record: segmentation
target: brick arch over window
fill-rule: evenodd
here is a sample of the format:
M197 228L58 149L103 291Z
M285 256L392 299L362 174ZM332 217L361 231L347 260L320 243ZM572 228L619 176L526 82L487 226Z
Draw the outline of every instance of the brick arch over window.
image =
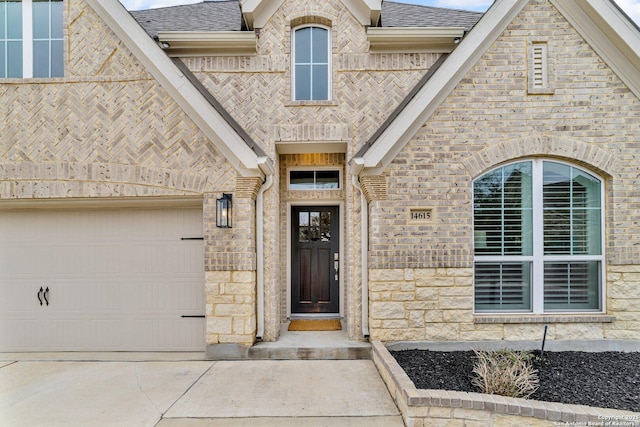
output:
M600 148L595 145L572 139L552 136L542 136L540 137L521 138L496 143L472 154L469 158L463 161L464 166L472 177L476 177L502 163L524 157L539 156L562 159L578 165L581 165L593 170L603 177L619 177L620 169L616 157L608 151Z
M289 19L289 27L294 28L303 25L321 25L329 27L332 27L332 17L328 15L322 15L315 11L313 15L304 15L293 17Z

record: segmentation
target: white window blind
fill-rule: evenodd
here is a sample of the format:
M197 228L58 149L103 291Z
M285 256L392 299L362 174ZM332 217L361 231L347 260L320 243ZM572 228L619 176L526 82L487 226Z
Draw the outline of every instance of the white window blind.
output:
M474 180L474 235L475 273L474 290L476 311L528 311L536 313L556 311L588 311L601 310L603 252L602 247L602 181L586 172L570 165L552 161L532 160L502 166Z

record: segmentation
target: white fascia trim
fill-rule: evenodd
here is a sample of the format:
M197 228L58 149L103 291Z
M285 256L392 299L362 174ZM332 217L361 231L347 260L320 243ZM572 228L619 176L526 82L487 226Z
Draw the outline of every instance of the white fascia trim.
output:
M87 2L150 73L165 89L185 112L237 170L243 176L262 176L258 164L258 157L228 123L199 92L179 70L172 61L148 35L123 6L117 0L87 0Z
M380 136L363 156L366 170L362 173L369 175L379 174L390 163L477 62L480 58L505 29L527 4L527 0L497 0L485 14L474 28L460 43L441 66L398 116Z
M444 52L451 52L456 45L456 38L460 41L465 33L464 28L458 27L432 27L428 28L402 27L369 27L367 30L367 37L369 41L371 51L391 50L406 51L414 52L420 50L435 49Z
M279 7L283 4L284 0L241 0L240 3L241 10L246 23L249 29L253 30L255 28L262 28Z
M640 33L630 21L608 0L551 0L551 2L608 65L639 99L640 97Z
M342 0L342 2L362 25L368 26L377 25L380 17L382 4L382 0Z
M159 43L167 42L169 46L163 49L170 57L187 56L216 55L250 55L256 53L257 38L255 31L220 31L216 32L172 31L159 31L157 34Z

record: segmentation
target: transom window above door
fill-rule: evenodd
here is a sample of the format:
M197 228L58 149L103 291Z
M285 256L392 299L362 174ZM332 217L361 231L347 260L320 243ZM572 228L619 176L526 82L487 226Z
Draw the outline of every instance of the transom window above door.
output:
M336 169L328 169L326 170L291 170L289 173L289 189L294 190L335 190L340 189L340 171Z
M294 100L330 100L329 91L330 84L329 71L330 65L329 61L330 55L330 33L328 28L313 26L298 27L293 32L293 62L293 70L292 68Z
M584 170L564 163L536 159L510 164L490 171L474 181L474 251L475 268L474 292L476 312L530 312L535 313L589 311L603 311L603 196L602 181Z
M64 76L63 13L63 0L0 0L0 78L39 78L60 77Z

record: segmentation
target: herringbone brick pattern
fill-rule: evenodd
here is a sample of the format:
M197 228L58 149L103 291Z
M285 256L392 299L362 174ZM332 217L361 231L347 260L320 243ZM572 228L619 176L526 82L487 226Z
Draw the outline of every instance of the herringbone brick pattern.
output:
M146 71L132 54L100 19L90 6L81 0L70 0L65 3L68 16L68 62L65 75L70 76L129 76L148 75Z
M302 0L292 0L285 2L260 32L257 56L242 58L185 58L185 63L195 72L205 85L253 138L263 142L269 154L275 154L275 143L282 141L324 141L328 139L349 142L348 155L357 151L396 107L438 58L439 54L369 54L366 32L340 1L313 2ZM291 102L290 35L292 25L317 21L331 25L332 43L332 102Z
M0 85L0 163L12 164L12 170L19 169L17 173L0 174L0 179L18 179L25 183L41 180L61 181L86 179L107 183L91 187L58 183L34 194L33 185L3 186L6 191L0 197L21 197L20 189L25 191L24 197L73 197L125 195L202 193L225 186L232 190L235 172L224 158L159 84L150 77L133 56L92 10L83 1L70 1L66 4L68 17L68 52L67 77L48 81L41 79L28 83ZM60 171L70 166L72 170L101 168L118 174L78 178ZM185 175L197 176L198 185L193 185L194 179L183 179ZM139 171L142 167L146 172L130 174L122 170ZM55 165L51 169L37 165Z

